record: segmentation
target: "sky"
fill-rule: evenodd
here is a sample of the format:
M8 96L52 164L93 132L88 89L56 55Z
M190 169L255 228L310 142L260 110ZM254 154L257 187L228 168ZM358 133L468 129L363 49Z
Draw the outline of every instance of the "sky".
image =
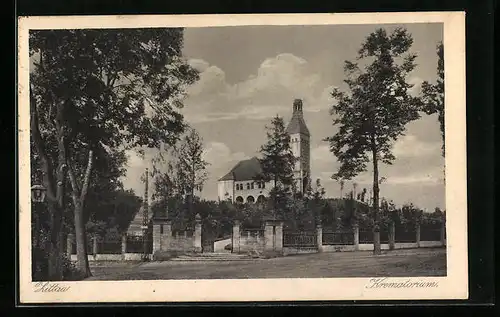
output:
M325 26L260 26L193 28L185 29L183 54L190 64L200 71L200 80L188 89L188 96L182 111L187 122L197 130L203 138L205 150L204 159L210 164L207 170L209 177L201 194L202 198L217 200L217 180L229 171L238 161L258 155L259 148L266 141L265 128L274 116L281 115L287 123L291 117L293 99L303 98L304 117L311 133L311 166L313 179L319 178L326 190L327 197L339 197L340 185L330 178L340 165L329 151L324 138L335 134L336 128L332 126L332 116L328 113L332 103L330 96L332 88L342 86L344 78L343 66L345 60L353 60L363 40L380 26L391 31L396 25L329 25ZM396 159L392 166L383 165L380 169L380 176L387 178L380 188L380 195L399 205L410 202L431 212L436 207L445 208L445 196L443 176L444 160L441 156L441 139L437 115L423 115L421 119L409 124L405 135L398 140L393 149ZM414 41L411 51L417 54L417 66L408 79L410 83L414 83L413 93L419 93L419 84L424 80L435 82L437 62L436 46L443 38L442 24L408 24L403 26L412 34ZM150 150L143 159L130 151L127 174L123 181L125 187L134 189L138 195L143 195L144 186L139 179L154 153ZM371 188L372 174L370 169L345 185L345 191L352 188L352 183L356 181L358 188Z

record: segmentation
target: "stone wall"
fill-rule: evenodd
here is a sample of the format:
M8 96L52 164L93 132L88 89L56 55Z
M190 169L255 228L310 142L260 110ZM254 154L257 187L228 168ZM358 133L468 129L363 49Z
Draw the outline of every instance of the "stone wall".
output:
M159 251L193 252L202 252L201 237L201 220L198 214L196 218L195 230L192 234L185 231L174 233L172 231L172 222L167 219L162 219L158 218L153 221L153 253Z
M283 253L283 222L277 221L266 221L263 229L255 230L246 230L241 228L239 221L235 221L233 228L232 251L234 253L245 253L255 251L260 253L267 252L271 252L281 254Z
M265 248L265 241L263 231L246 231L241 231L239 252L243 252L256 251L263 252Z

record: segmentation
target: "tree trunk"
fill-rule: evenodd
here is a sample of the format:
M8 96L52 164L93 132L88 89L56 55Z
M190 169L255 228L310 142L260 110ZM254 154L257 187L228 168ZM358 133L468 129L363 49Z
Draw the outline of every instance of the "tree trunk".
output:
M83 213L84 204L90 181L90 174L92 169L93 157L93 151L89 149L89 155L83 183L81 190L80 189L76 179L74 171L69 159L67 160L68 172L72 189L72 195L74 206L74 214L75 236L77 256L77 269L80 271L84 278L90 277L91 273L88 260L86 235L85 224Z
M373 164L373 202L374 224L373 232L374 236L374 246L373 255L381 255L380 235L379 212L379 182L378 161L377 152L374 145L372 148ZM375 144L374 138L372 138L372 144Z
M61 281L63 278L61 253L60 252L60 232L62 225L62 219L61 215L62 213L56 205L51 203L49 206L50 212L50 237L48 243L48 274L47 279L50 281Z
M83 216L83 207L81 202L75 204L74 212L75 234L76 245L77 261L76 268L82 273L84 278L90 277L92 275L89 266L87 250L86 235L85 226Z

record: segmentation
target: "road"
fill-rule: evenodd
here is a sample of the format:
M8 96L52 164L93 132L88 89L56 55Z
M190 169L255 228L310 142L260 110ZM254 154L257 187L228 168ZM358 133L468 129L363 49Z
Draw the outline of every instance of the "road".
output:
M298 255L271 259L263 259L243 261L221 262L176 262L172 261L141 263L102 263L92 268L93 274L88 280L156 280L179 279L234 279L257 278L321 278L344 277L371 277L386 276L390 277L417 276L446 276L446 251L443 247L438 249L420 249L391 251L378 256L373 256L371 252L345 252Z

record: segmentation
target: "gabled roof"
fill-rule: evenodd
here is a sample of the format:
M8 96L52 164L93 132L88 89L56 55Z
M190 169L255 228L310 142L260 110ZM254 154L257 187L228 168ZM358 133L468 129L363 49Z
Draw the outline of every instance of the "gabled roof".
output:
M230 180L239 181L252 180L262 172L262 168L261 167L260 162L257 157L252 157L251 159L243 160L236 164L231 170L231 171L221 178L220 177L219 181L225 181Z

